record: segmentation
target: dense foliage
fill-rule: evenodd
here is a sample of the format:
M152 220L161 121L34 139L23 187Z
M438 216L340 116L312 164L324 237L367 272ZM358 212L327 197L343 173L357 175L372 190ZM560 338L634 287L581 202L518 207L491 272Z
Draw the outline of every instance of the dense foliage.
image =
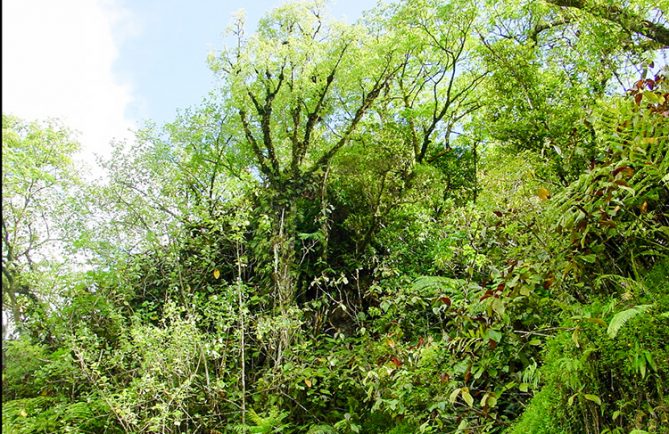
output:
M666 67L657 66L669 47L667 1L543 1L407 0L378 6L353 26L332 21L321 3L290 3L266 15L255 34L246 35L242 18L231 25L234 44L208 59L221 83L201 106L182 111L174 123L145 126L132 144L117 143L103 182L82 184L70 160L76 149L71 133L57 123L28 123L3 113L3 314L11 321L3 328L2 427L5 432L378 433L661 433L669 431L669 84Z

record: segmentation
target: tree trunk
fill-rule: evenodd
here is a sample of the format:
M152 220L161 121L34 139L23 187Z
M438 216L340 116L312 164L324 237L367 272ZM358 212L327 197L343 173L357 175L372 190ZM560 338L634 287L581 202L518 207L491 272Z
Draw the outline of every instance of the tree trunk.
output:
M291 309L295 304L295 279L296 267L295 260L296 256L295 247L295 233L296 205L294 200L283 204L275 217L273 244L273 275L275 315L288 320L291 314ZM292 331L288 325L277 331L278 335L275 345L276 353L274 357L275 367L279 367L283 361L283 354L291 343Z

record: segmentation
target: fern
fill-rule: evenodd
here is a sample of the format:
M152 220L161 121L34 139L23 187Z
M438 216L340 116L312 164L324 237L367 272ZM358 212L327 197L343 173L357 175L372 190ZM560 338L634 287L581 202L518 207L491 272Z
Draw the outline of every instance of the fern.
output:
M316 425L311 427L307 433L308 434L336 434L337 432L334 428L328 425Z
M281 412L276 408L271 408L268 415L265 417L258 414L252 408L247 414L248 418L252 421L254 425L238 425L233 428L235 432L242 433L248 432L249 433L264 434L277 433L281 432L289 426L282 421L290 414L286 412Z
M22 399L3 402L2 407L2 431L16 434L46 432L53 432L59 424L58 421L58 416L55 410L58 403L56 399L49 397L40 397Z
M615 338L621 327L628 321L639 314L647 312L654 305L637 305L632 308L622 311L618 313L613 317L608 326L607 333L611 338Z
M467 283L465 280L434 276L421 276L414 281L412 288L416 291L420 292L426 290L439 290L451 292L455 292Z

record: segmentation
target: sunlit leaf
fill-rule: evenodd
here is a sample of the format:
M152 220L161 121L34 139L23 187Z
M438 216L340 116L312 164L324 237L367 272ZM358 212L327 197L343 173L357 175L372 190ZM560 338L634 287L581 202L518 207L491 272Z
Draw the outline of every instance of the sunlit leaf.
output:
M450 395L449 397L449 401L452 403L455 403L459 394L460 394L461 390L460 388L456 388Z
M571 338L577 348L580 348L580 344L578 338L578 334L579 330L577 327L572 334Z
M462 397L469 407L473 407L474 400L470 393L468 388L462 388L461 393Z
M543 187L542 187L537 190L537 196L543 201L547 200L550 198L551 194L549 190Z

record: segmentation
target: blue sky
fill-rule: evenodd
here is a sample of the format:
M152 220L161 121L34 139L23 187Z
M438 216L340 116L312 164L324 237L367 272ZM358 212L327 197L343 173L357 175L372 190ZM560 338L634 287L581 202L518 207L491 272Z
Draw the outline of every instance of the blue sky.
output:
M220 1L204 0L188 2L183 0L150 0L134 1L128 0L124 4L138 20L139 33L133 37L127 38L121 46L120 56L115 66L117 73L135 85L142 96L142 100L130 105L128 115L135 119L148 118L161 122L168 121L174 117L176 109L196 104L214 86L213 77L206 65L205 59L210 51L222 48L224 41L224 30L229 24L233 13L242 8L246 11L247 25L253 28L265 12L283 3L277 0L233 1ZM361 12L374 6L376 0L340 0L330 2L330 9L335 17L353 20L360 16Z
M178 110L197 105L214 86L214 78L206 66L207 53L224 47L224 33L234 14L242 8L246 11L247 33L254 31L257 21L267 12L286 2L279 0L2 0L3 51L2 111L28 119L58 118L75 131L83 149L82 158L90 164L94 161L93 153L108 157L112 138L132 140L131 130L141 126L145 120L153 120L160 124L171 121ZM375 6L377 0L331 0L327 3L332 16L351 22L360 17L362 12Z

